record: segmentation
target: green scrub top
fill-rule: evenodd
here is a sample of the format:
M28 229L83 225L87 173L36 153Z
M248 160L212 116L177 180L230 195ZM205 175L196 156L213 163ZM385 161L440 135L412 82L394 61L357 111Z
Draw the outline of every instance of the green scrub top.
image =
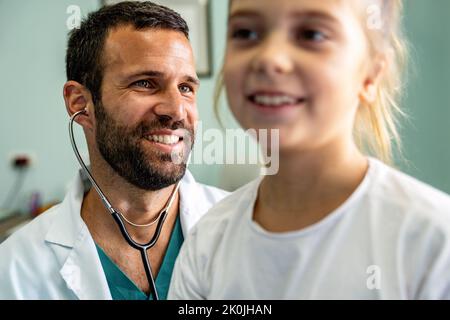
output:
M113 300L151 300L153 295L148 296L142 291L140 289L106 254L98 245L96 245L99 256L108 284L111 294ZM178 216L173 230L171 236L168 247L161 266L155 281L157 291L160 300L166 300L169 288L171 278L175 262L184 239L181 227L179 215Z

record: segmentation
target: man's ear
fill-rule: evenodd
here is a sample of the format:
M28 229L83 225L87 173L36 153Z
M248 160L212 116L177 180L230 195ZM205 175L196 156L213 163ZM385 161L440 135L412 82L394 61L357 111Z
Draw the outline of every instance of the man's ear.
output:
M75 119L76 122L86 129L92 130L94 121L93 114L94 108L93 110L92 96L90 92L86 87L79 83L75 81L69 81L65 83L63 90L63 94L67 111L70 117L78 111L85 110L86 112Z
M364 80L359 96L360 100L368 104L373 103L376 99L377 89L386 69L387 65L387 61L385 55L377 55Z

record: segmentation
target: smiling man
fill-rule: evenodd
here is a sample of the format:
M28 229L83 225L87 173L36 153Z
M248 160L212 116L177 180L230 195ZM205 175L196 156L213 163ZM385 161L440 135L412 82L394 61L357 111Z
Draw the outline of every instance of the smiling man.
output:
M178 14L167 8L148 2L124 2L113 6L105 7L89 15L80 28L71 32L66 57L67 81L64 87L64 98L69 115L85 110L76 120L83 127L89 151L91 170L93 176L114 207L123 217L128 233L138 243L148 243L153 236L159 223L160 213L173 194L175 200L170 208L155 246L147 251L151 268L156 279L156 287L160 300L166 297L174 263L185 235L201 216L216 202L226 195L224 191L196 183L183 162L173 161L175 156L185 159L190 151L197 121L196 93L199 85L186 23ZM0 248L0 299L152 299L150 283L147 278L140 252L130 246L122 235L118 226L87 179L79 173L62 203L43 214L7 240Z

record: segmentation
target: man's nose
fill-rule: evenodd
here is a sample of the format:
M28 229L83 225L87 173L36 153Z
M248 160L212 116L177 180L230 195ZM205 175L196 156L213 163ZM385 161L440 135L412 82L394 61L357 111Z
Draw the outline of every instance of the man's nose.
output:
M182 96L178 88L174 89L166 90L161 98L161 102L154 107L154 112L158 117L163 118L170 118L173 122L185 120L186 116L186 110L185 103L182 98Z
M254 57L252 66L255 71L268 75L273 75L288 74L294 70L294 63L291 56L291 50L289 40L282 32L275 32L267 37L261 44Z

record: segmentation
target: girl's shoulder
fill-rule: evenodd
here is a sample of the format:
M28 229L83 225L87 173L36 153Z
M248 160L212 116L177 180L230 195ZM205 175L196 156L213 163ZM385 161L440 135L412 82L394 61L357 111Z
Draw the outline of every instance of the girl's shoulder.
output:
M253 208L261 181L263 177L259 177L236 190L215 204L200 220L194 227L192 233L197 233L199 229L209 231L206 233L224 233L230 226L239 224L249 216Z
M367 199L370 205L376 205L380 210L402 215L413 215L427 219L439 219L450 220L450 196L444 192L437 189L409 175L389 166L374 158L370 158L370 168L368 173L370 182L367 191Z

